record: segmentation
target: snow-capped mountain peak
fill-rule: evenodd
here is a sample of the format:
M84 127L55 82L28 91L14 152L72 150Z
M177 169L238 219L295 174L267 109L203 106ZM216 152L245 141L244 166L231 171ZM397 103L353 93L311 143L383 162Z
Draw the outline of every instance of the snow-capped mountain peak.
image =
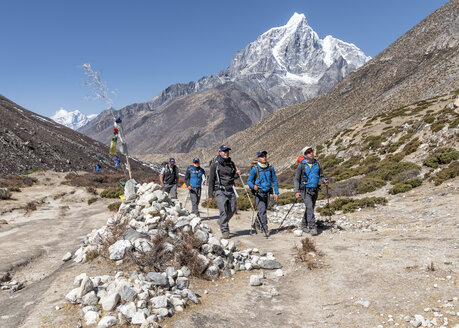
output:
M95 114L91 114L87 116L83 113L78 110L72 111L68 111L63 108L60 108L55 115L50 118L58 123L68 127L72 129L76 130L87 124L91 120L98 116Z

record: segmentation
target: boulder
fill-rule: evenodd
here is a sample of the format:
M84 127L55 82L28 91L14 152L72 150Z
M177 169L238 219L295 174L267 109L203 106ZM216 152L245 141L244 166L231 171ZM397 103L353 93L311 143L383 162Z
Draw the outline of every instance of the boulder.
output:
M257 275L251 275L250 278L250 283L249 281L250 286L260 286L262 284L261 281L260 277Z
M265 269L271 270L276 269L280 269L282 268L282 264L278 261L276 259L265 257L261 257L259 263L260 268Z
M188 278L184 277L178 277L176 280L176 285L178 289L185 289L189 287L189 282Z
M92 311L88 311L84 316L84 319L87 325L96 324L100 317L99 312Z
M85 277L81 282L81 284L78 290L77 297L77 298L81 298L85 295L90 292L94 289L94 287L93 283L89 277Z
M156 272L149 272L147 275L147 279L157 286L165 286L168 284L168 280L166 276Z
M133 179L131 179L127 181L125 185L124 190L125 199L129 201L130 200L132 200L136 198L136 186L137 182Z

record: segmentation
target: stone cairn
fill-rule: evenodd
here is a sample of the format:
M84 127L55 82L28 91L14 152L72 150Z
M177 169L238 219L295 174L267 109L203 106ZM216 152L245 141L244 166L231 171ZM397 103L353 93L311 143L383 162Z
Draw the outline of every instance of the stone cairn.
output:
M208 225L202 222L200 218L182 208L178 200L170 199L157 183L139 184L130 179L126 184L125 191L126 200L122 203L117 214L109 218L105 226L88 234L85 238L81 247L72 255L67 253L62 260L72 259L76 262L84 262L98 254L106 253L106 257L119 265L126 261L131 261L146 268L155 269L145 271L117 272L115 276L107 275L90 277L84 272L74 279L74 288L66 296L67 301L82 306L81 314L87 324L96 324L100 327L108 327L118 324L142 325L140 327L158 327L157 323L183 310L190 303L199 304L199 297L190 288L189 276L193 275L215 280L220 276L230 277L238 271L256 269L279 270L282 266L271 253L261 253L256 249L238 250L233 241L215 237Z

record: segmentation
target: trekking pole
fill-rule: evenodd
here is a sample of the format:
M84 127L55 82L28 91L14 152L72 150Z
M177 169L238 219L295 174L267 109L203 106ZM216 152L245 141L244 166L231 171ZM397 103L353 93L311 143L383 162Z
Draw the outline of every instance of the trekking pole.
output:
M291 206L287 213L281 222L278 228L278 230L281 228L284 222L291 211L296 203L297 203L297 199L295 199L295 201Z
M329 221L331 221L330 203L329 192L329 188L327 183L326 187L327 203L328 211Z
M184 207L184 209L186 209L186 205L191 191L190 190L186 197Z
M252 201L245 187L245 185L243 181L241 176L239 176L244 190L249 201L252 209L251 227L250 232L251 236L253 233L254 222L255 210ZM255 228L255 233L257 233L256 229Z

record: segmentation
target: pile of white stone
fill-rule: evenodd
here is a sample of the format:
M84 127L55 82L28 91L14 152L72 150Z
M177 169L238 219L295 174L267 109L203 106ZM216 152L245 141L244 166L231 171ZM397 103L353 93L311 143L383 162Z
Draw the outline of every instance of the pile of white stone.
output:
M108 247L108 257L118 264L153 253L159 248L171 259L170 263L158 263L161 272L149 272L145 274L134 271L129 273L119 272L114 276L105 276L89 277L84 273L76 277L74 284L76 288L69 292L66 297L70 302L79 304L83 307L82 313L87 324L97 323L101 328L117 324L141 324L146 327L151 326L176 312L181 312L189 302L199 303L198 296L190 290L188 277L192 270L186 266L176 269L172 266L180 251L185 239L191 236L200 244L193 250L195 259L199 264L193 271L213 279L222 275L229 277L241 270L264 269L279 269L283 266L276 260L272 253L262 253L257 249L238 250L233 241L218 238L212 234L211 229L196 216L183 209L178 201L170 199L157 183L137 184L130 179L125 188L126 201L122 203L117 214L109 219L105 226L87 235L82 246L72 255L75 262L84 262L93 254L102 252ZM115 235L113 227L121 229L121 234ZM109 312L101 319L102 310ZM106 244L108 239L113 241L110 245ZM62 260L69 260L68 255Z

